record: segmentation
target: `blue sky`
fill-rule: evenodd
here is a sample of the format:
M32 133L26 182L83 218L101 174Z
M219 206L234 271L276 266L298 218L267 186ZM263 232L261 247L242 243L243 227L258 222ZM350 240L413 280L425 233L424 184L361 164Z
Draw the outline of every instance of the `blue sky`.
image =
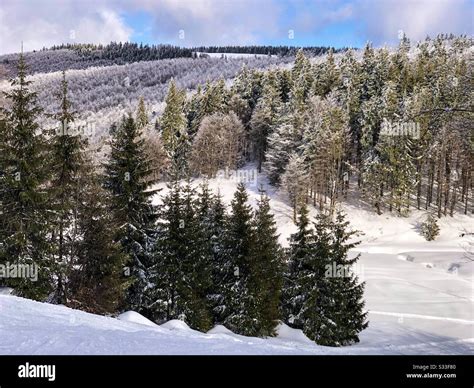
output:
M397 44L398 32L402 29L413 42L442 32L473 35L474 0L132 0L0 0L0 53L17 52L22 40L26 51L63 43L107 43L111 41L130 41L148 43L168 43L183 46L210 45L237 45L260 44L306 46L318 45L362 47L369 40L376 45Z

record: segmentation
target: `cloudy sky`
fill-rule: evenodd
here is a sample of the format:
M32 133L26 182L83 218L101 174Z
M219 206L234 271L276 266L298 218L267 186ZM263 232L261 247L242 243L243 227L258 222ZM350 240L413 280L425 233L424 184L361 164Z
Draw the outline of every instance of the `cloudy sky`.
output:
M255 44L290 45L321 45L361 47L369 40L377 45L396 43L400 29L414 41L443 32L474 35L474 0L0 0L0 54L18 51L23 40L25 52L60 43L108 43L112 41L130 41L148 43L170 43L182 46L238 44L243 45Z

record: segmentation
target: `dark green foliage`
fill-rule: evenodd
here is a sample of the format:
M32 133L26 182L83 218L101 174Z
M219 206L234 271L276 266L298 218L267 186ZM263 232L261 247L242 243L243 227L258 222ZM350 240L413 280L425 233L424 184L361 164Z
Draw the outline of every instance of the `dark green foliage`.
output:
M38 278L36 282L29 278L0 279L3 284L13 287L18 295L36 299L44 299L51 290L51 269L48 262L50 255L50 248L47 243L48 223L46 185L48 178L47 161L47 143L36 121L41 111L37 103L36 94L30 90L30 81L26 80L26 67L22 54L18 63L18 78L11 81L12 90L4 95L11 106L7 109L2 108L1 113L4 118L1 136L1 156L0 211L2 219L0 235L2 239L0 249L0 262L21 265L35 266L38 270Z
M77 230L78 219L80 212L81 175L85 173L84 162L84 154L87 143L79 133L75 131L74 124L75 112L71 111L71 103L68 96L68 84L64 72L58 96L59 102L59 109L57 113L51 115L58 123L50 138L51 152L50 167L51 177L48 196L48 204L50 208L50 220L52 229L50 242L52 250L53 260L51 266L56 277L55 291L52 299L58 303L65 304L68 298L67 281L69 275L77 253L79 234Z
M276 224L270 210L269 198L263 194L259 201L257 209L253 221L255 233L254 247L252 253L252 265L253 267L250 279L250 290L253 295L256 302L256 315L254 318L255 335L262 336L272 336L276 334L275 329L280 318L280 300L283 277L283 252L281 247L278 242L278 237Z
M89 167L89 172L83 171L80 181L81 186L80 195L81 202L78 211L77 233L81 236L75 251L76 256L75 265L70 271L70 282L68 286L68 304L73 307L98 314L111 314L123 307L125 294L130 283L130 278L125 276L124 268L130 257L122 251L121 242L114 242L117 225L107 205L111 199L109 194L101 187L100 179L93 170L93 166L86 163L85 166Z
M117 226L116 235L116 241L120 241L125 253L129 255L129 268L133 281L128 293L126 307L142 311L150 302L146 297L146 291L150 286L148 269L153 264L152 255L154 236L154 222L156 218L155 210L151 203L151 197L156 192L148 189L149 184L150 166L144 151L144 141L131 115L123 119L120 125L113 134L111 142L111 152L105 167L104 186L110 194L110 209L114 216L114 221Z
M170 191L164 200L160 216L159 234L155 250L155 265L153 269L155 288L153 292L155 300L153 311L155 318L160 321L172 319L182 319L193 328L203 331L209 330L212 326L211 308L207 299L211 288L212 276L212 248L209 237L210 230L205 228L209 203L209 199L201 195L200 203L196 202L194 191L189 184L183 188L176 182L170 186Z
M273 217L270 213L269 200L265 197L261 197L254 217L250 207L247 203L248 197L244 184L239 184L231 205L231 212L227 221L223 255L223 293L224 297L223 324L233 331L244 335L255 336L274 336L279 317L279 302L282 278L282 257Z
M348 259L348 251L358 245L349 241L356 232L348 231L349 224L343 213L337 212L334 221L327 215L319 214L314 225L314 231L308 231L309 226L306 209L302 208L298 223L298 232L292 236L290 246L289 255L290 261L285 290L284 310L289 324L294 327L302 329L306 335L320 345L333 346L342 346L351 344L359 341L358 333L368 326L366 319L367 313L363 311L364 307L363 297L364 283L359 283L357 276L353 273L351 267L358 261L358 257Z

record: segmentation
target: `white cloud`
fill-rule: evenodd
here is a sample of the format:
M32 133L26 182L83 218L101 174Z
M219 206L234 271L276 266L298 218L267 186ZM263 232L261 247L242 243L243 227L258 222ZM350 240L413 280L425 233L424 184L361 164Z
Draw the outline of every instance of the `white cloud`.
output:
M308 44L330 25L350 22L351 27L340 32L344 35L362 40L370 40L376 44L396 43L399 30L403 30L413 40L422 39L428 34L433 36L441 32L465 33L473 34L472 14L473 10L472 0L250 0L0 0L0 53L14 52L18 51L22 40L26 51L60 43L77 42L107 43L111 41L126 41L138 36L145 31L157 43L171 43L184 46L242 44L264 44L268 42L278 42L282 44L297 43L288 40L288 30L291 29ZM135 32L127 23L131 22L130 16L139 11L147 13L152 25L138 26ZM184 39L179 39L180 30L184 31ZM71 30L74 30L75 40L70 39Z
M279 29L279 20L282 14L281 6L279 0L157 0L153 1L139 0L139 4L145 5L153 16L153 34L157 41L165 41L187 46L198 45L252 44L262 42L266 39L276 37L280 34L284 38L283 32ZM185 40L178 40L180 29L185 32Z
M362 0L353 8L357 10L355 16L365 22L364 35L370 40L377 44L396 41L399 30L403 30L410 39L415 41L424 39L427 35L434 36L440 33L473 34L473 4L471 0L388 0L376 1Z
M74 42L107 43L111 41L125 41L129 40L133 31L115 11L105 5L101 6L93 2L84 1L32 0L28 1L22 0L13 1L9 0L3 0L0 4L0 53L18 52L22 40L25 51L29 51L51 46L55 44Z

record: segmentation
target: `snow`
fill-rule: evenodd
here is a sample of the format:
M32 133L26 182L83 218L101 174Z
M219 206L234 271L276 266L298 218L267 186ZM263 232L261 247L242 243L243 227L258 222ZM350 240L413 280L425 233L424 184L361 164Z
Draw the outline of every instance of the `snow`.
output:
M128 311L119 315L117 318L118 319L122 321L135 323L144 325L152 327L156 327L157 326L155 323L138 313L133 311Z
M237 335L221 325L204 334L191 329L183 322L174 320L159 326L134 312L123 313L118 319L94 315L64 307L30 301L0 292L0 354L474 354L474 310L473 261L466 256L465 247L472 236L460 236L472 227L473 216L460 214L440 219L440 235L435 241L427 242L419 234L417 226L423 217L423 212L412 211L411 216L403 218L384 214L380 216L356 202L343 204L353 228L365 231L360 245L349 254L361 254L357 269L360 279L366 282L365 294L366 306L369 312L369 327L360 334L360 343L352 346L337 348L317 346L300 331L281 324L277 328L277 336L273 338L256 338ZM250 202L254 207L259 197L259 188L263 188L271 198L271 207L278 225L281 243L287 245L287 239L295 230L292 218L292 210L285 195L268 185L263 175L257 175L255 179L249 179L247 186ZM209 180L209 187L223 196L223 201L229 204L237 185L237 179L221 178ZM253 166L247 166L248 177L252 177ZM162 194L166 192L166 185L160 184L157 188L163 188ZM158 196L154 198L155 205L161 201Z
M174 331L189 332L193 331L184 321L176 320L171 320L167 322L160 326L169 330Z
M8 287L0 287L0 295L8 295L12 293L13 291L13 289Z
M277 338L255 338L238 335L219 325L205 334L190 329L182 322L172 321L160 326L144 325L138 314L126 314L136 321L131 321L95 315L61 306L37 302L9 295L0 295L0 354L19 355L55 355L78 354L82 355L159 354L173 355L177 354L206 355L229 354L269 355L276 354L286 355L299 354L303 355L342 354L471 354L474 350L474 341L472 337L463 339L439 335L415 329L409 325L410 320L418 321L417 317L405 316L406 324L398 324L386 316L372 315L372 325L361 336L361 343L354 346L339 348L319 346L310 341L301 331L290 328L283 324L279 325ZM472 327L472 323L448 321L446 325Z
M231 58L235 59L236 58L262 58L269 57L269 55L267 54L261 54L239 53L219 53L199 52L195 52L198 56L202 54L210 57L211 58L221 58L223 57L231 59ZM270 57L274 58L279 57L276 55L270 55Z
M213 328L211 329L206 333L211 334L218 334L233 335L234 333L222 325L217 325Z
M311 344L312 342L303 332L302 330L292 328L287 325L283 323L280 323L277 328L277 338L290 341L293 342L300 342L308 344Z

